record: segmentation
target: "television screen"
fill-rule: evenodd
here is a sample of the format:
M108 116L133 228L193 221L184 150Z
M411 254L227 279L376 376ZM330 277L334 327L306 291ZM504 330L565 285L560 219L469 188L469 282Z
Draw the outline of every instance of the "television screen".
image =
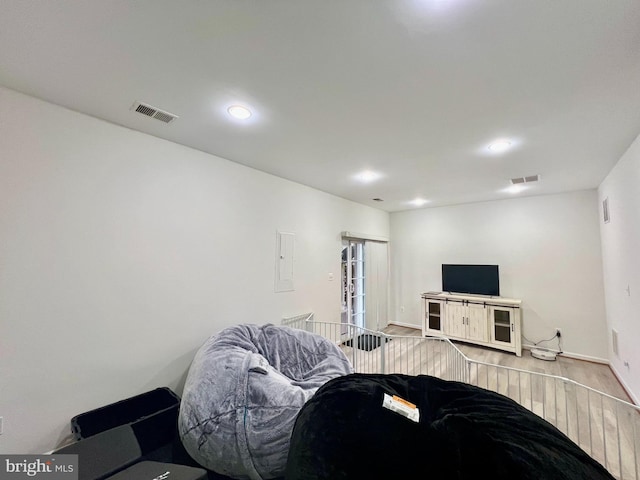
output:
M496 296L500 296L499 283L498 265L472 265L450 264L442 264L442 291L449 292Z

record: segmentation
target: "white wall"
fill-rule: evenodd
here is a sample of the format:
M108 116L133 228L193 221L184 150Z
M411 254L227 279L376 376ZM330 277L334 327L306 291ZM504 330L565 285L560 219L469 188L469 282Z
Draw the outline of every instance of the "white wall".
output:
M69 419L76 414L162 385L179 391L194 352L208 336L231 324L279 322L282 317L314 311L318 319L340 321L340 231L349 230L389 237L388 213L359 205L210 155L85 116L0 87L0 416L4 416L4 434L0 436L0 453L34 453L48 451L69 433ZM277 229L296 233L295 292L274 293L275 244ZM328 273L334 273L336 280L328 282Z
M441 263L499 264L501 296L523 299L523 333L529 340L536 341L553 337L557 326L563 330L563 351L579 356L603 360L607 359L604 301L596 189L556 195L520 198L489 202L409 211L391 214L392 317L401 323L421 325L420 292L441 290ZM556 341L546 345L556 348Z
M602 242L604 278L607 319L607 343L610 354L611 365L637 402L640 397L640 351L637 346L640 335L640 256L638 252L640 244L640 137L638 137L599 187L600 226ZM608 197L610 217L610 223L604 224L602 217L602 201ZM618 331L618 356L612 352L611 332L612 327ZM628 367L623 364L628 361Z

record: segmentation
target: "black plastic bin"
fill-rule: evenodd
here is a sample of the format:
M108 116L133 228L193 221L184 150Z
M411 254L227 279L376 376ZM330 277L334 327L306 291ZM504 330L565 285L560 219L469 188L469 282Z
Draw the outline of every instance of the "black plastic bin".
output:
M180 399L169 387L162 387L130 398L77 415L71 419L71 430L76 440L81 440L116 427L137 422L137 426L157 423L160 419L170 419L177 418L180 403ZM172 425L172 419L167 423L165 424ZM143 419L149 419L144 422L138 422Z

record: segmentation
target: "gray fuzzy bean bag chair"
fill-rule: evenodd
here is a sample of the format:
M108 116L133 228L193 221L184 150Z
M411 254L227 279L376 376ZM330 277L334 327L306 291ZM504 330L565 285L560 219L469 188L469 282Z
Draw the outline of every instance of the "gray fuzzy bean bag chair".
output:
M299 411L317 389L332 378L352 373L352 367L343 352L332 342L320 336L296 329L268 324L263 326L253 325L240 325L228 328L209 338L196 354L189 371L182 398L178 422L179 433L184 446L193 459L208 469L233 478L254 480L278 478L284 475L292 430Z

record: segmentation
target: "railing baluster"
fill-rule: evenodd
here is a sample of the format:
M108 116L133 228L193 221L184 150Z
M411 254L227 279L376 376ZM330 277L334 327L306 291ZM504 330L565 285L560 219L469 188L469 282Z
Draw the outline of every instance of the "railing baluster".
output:
M589 428L589 455L593 455L593 431L591 428L591 392L587 391L587 415L589 416L589 420L587 421L587 425Z
M615 412L615 421L617 436L618 446L617 444L618 450L618 460L619 474L620 478L623 478L622 452L622 447L620 434L619 419L619 405L620 404L616 403Z
M602 419L602 434L603 442L604 460L604 464L605 468L608 468L608 461L607 450L606 439L605 420L605 416L604 405L603 403L604 397L601 396L600 399Z
M637 448L638 444L637 433L637 418L636 414L631 416L632 426L633 453L634 455L634 474L635 472L634 479L637 480L638 478L638 467Z

